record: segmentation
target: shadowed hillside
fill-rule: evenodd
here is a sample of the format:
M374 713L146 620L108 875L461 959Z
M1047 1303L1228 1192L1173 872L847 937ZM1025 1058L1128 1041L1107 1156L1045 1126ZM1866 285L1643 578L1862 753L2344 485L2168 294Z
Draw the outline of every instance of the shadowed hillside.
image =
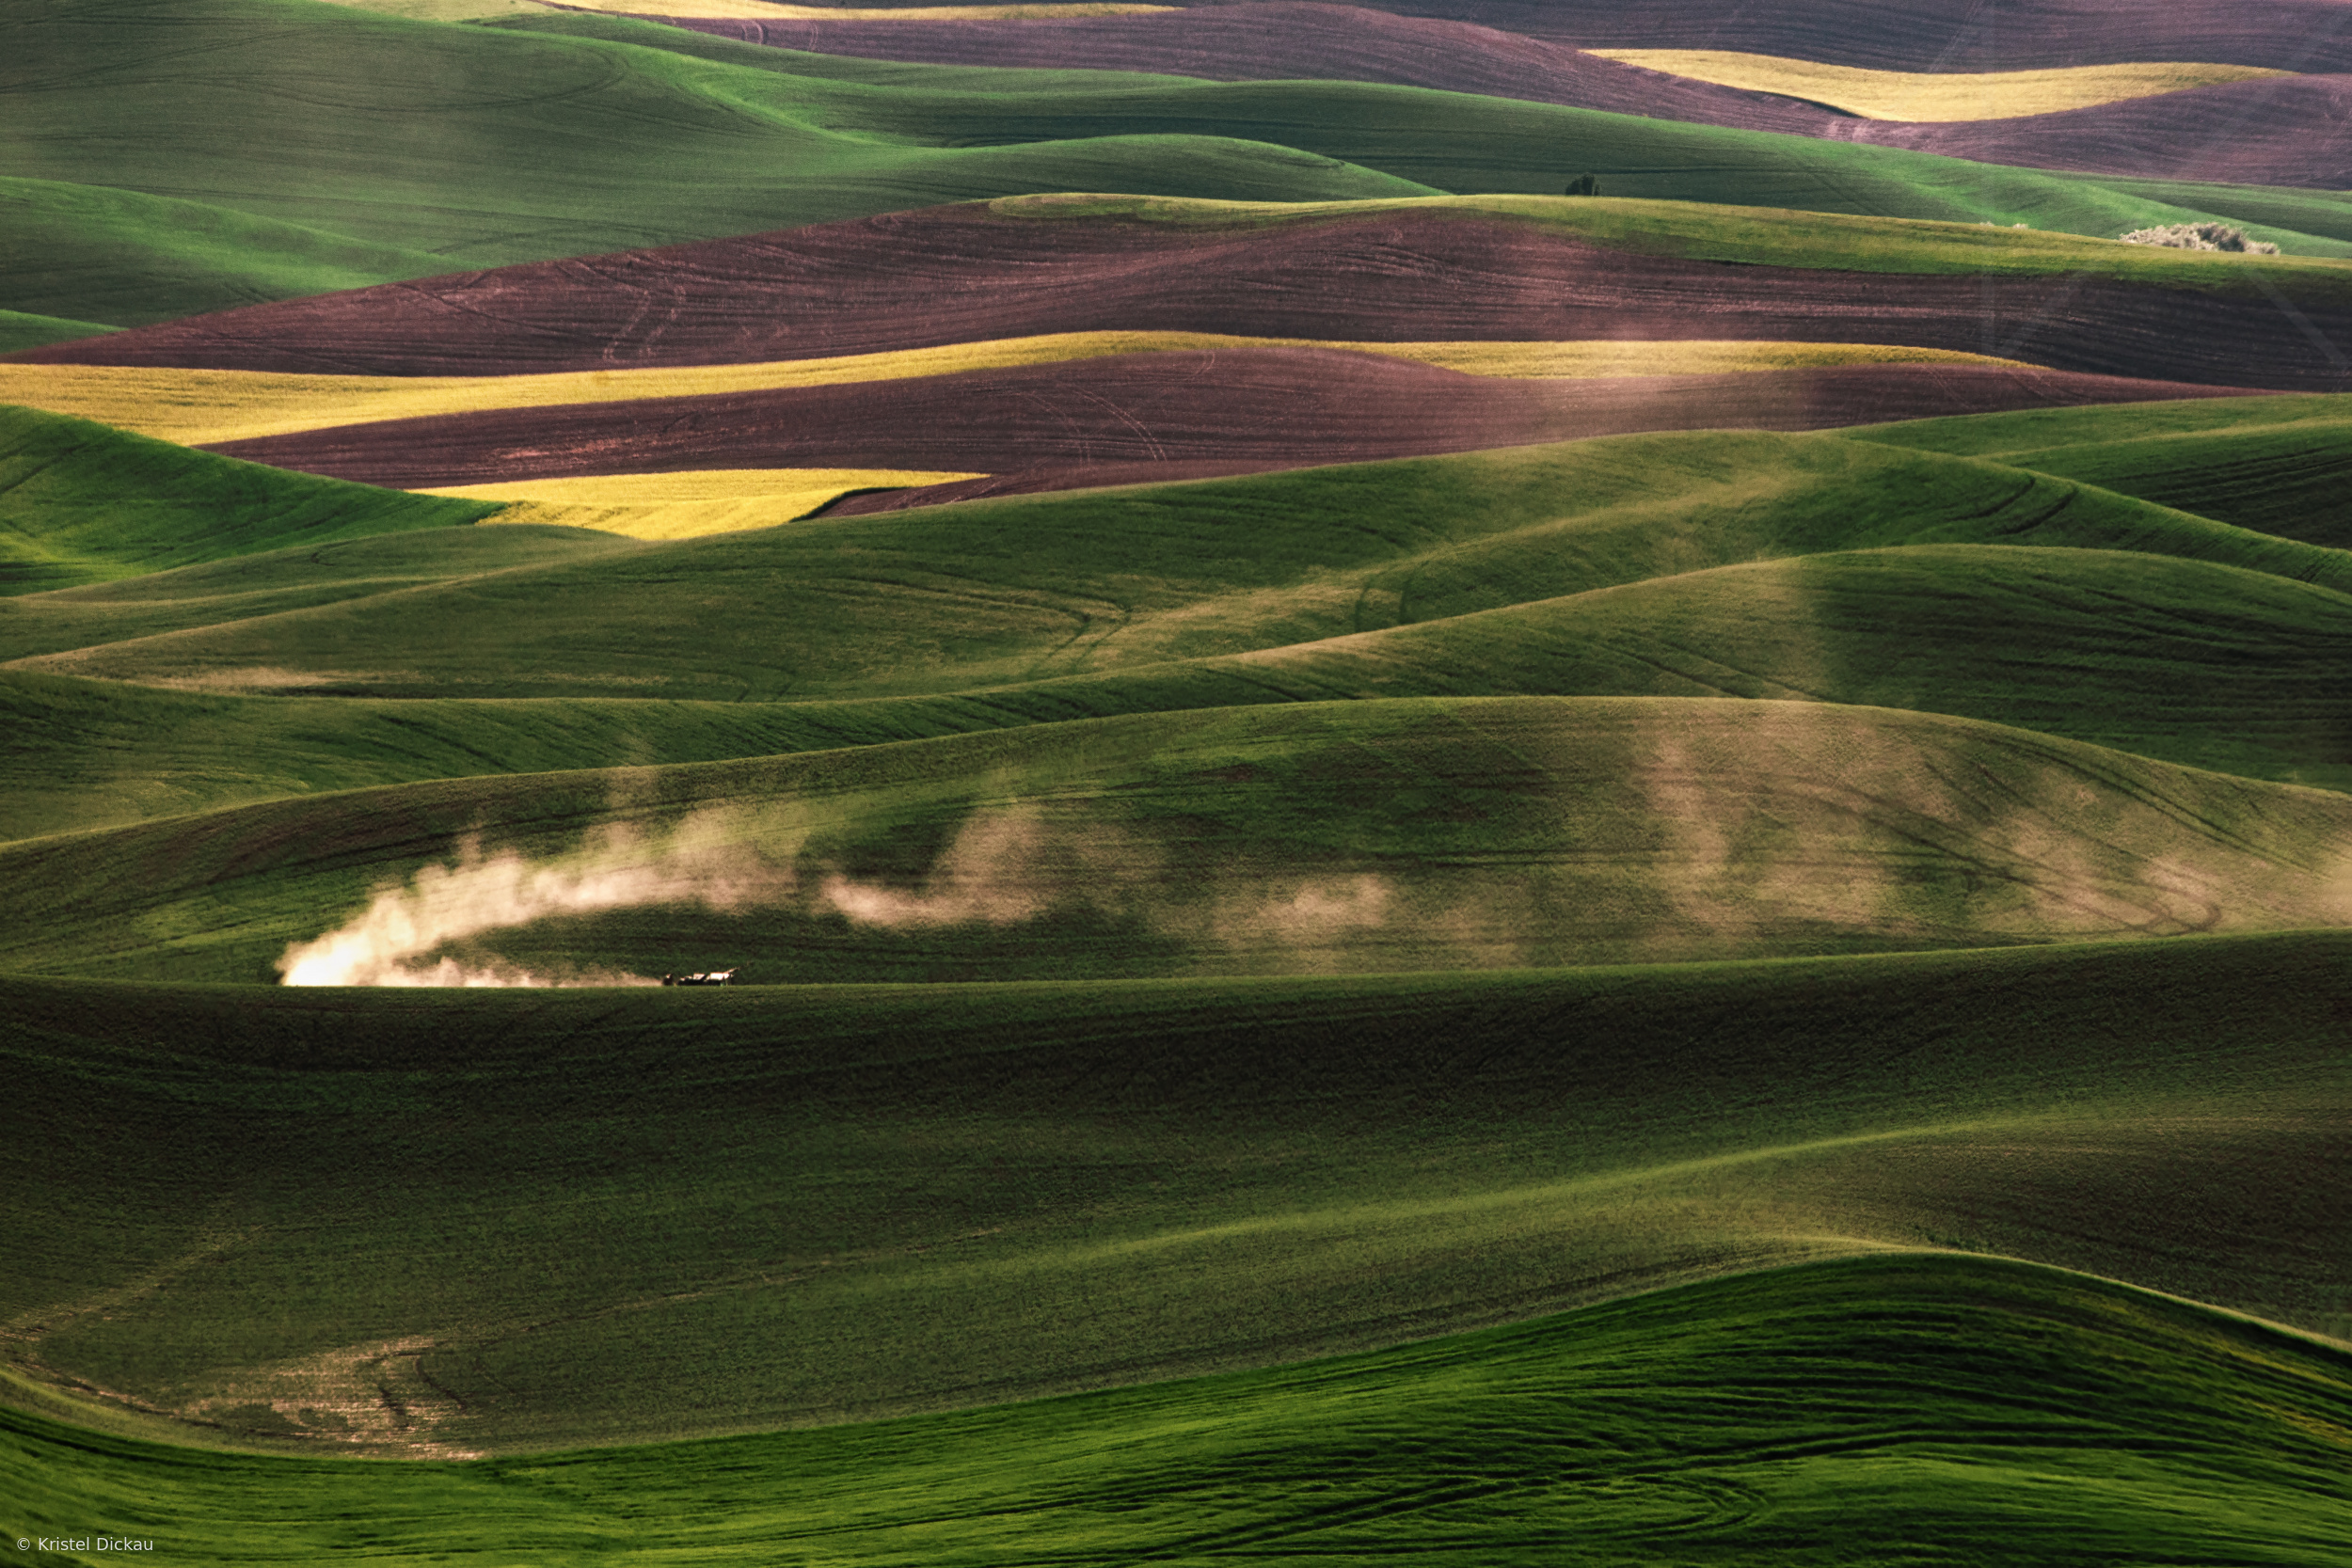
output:
M215 1427L192 1434L380 1446L421 1455L800 1424L1282 1361L1534 1314L1677 1279L1891 1244L1974 1247L2074 1266L2342 1332L2344 1244L2340 938L2326 936L1651 971L1102 986L459 993L137 987L11 978L2 1031L13 1065L10 1140L9 1324L36 1367ZM1832 1335L1864 1366L1863 1314ZM1982 1347L1941 1341L1941 1378Z
M2347 1549L2330 1437L2346 1418L2343 1353L2193 1307L2047 1271L1909 1256L1770 1273L1329 1364L892 1424L532 1460L393 1466L184 1453L12 1415L6 1420L33 1528L94 1511L129 1523L235 1516L189 1555L203 1561L466 1548L482 1528L546 1556L660 1556L677 1532L669 1511L694 1515L696 1550L732 1558L818 1537L840 1562L910 1562L930 1556L944 1510L965 1543L1081 1564L1126 1561L1136 1550L1412 1555L1451 1563L1528 1554L1561 1562L1815 1563L1826 1560L2061 1560L2082 1552L2288 1566L2332 1560Z

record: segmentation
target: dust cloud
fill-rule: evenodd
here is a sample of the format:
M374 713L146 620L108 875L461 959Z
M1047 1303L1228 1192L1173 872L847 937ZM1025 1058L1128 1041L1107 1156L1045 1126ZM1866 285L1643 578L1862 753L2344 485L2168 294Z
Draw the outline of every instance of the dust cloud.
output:
M646 986L660 983L648 976L595 968L551 973L496 960L452 958L443 948L544 920L666 905L695 906L729 915L766 910L800 919L836 917L858 930L895 931L954 927L1011 927L1062 911L1083 909L1197 949L1221 950L1251 971L1323 970L1338 965L1342 949L1378 938L1391 926L1414 926L1391 879L1370 872L1302 876L1297 869L1261 865L1172 870L1160 847L1140 833L1093 823L1050 820L1033 805L1012 805L973 811L914 885L857 876L838 863L799 854L806 836L742 814L714 808L662 834L612 827L571 853L534 860L512 849L487 854L469 841L451 863L424 865L403 885L380 889L349 922L314 941L290 945L277 966L286 986L468 987Z
M666 832L650 835L623 825L609 828L571 853L535 863L513 849L485 856L475 840L462 846L454 863L425 865L405 886L380 890L358 916L320 939L290 946L278 963L282 984L294 986L512 987L653 985L649 977L605 972L543 974L498 963L469 964L446 956L427 964L422 960L449 943L551 918L670 904L698 905L725 913L775 899L790 890L791 873L743 853L736 826L723 812L692 816Z
M831 872L822 879L817 899L819 907L843 915L853 925L891 928L978 923L997 927L1020 924L1042 915L1058 901L1050 887L1039 885L1039 863L1051 858L1044 827L1033 812L1017 809L977 813L963 825L917 890L903 890Z

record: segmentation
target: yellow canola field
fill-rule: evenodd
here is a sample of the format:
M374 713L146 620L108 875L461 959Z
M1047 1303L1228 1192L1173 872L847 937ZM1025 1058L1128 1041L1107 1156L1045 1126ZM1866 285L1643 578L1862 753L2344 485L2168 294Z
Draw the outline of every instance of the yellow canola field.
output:
M1140 14L1179 8L1171 6L1108 0L1053 0L1049 3L923 7L902 8L815 7L768 3L764 0L562 0L565 8L638 16L741 20L956 21L1057 20L1094 16Z
M707 470L523 481L436 489L429 494L516 502L506 510L482 521L488 524L550 524L591 529L647 540L666 540L775 526L803 516L843 495L858 489L924 485L982 476L971 473L895 470L771 469Z
M501 409L809 387L941 374L1122 355L1218 349L1305 347L1378 354L1492 376L1572 378L1786 370L1861 363L2012 363L1958 352L1881 345L1765 341L1325 342L1168 332L1099 332L1050 335L829 358L734 365L482 377L367 377L226 371L58 365L0 365L0 401L86 419L186 445L203 445L379 420Z
M1935 74L1874 71L1758 55L1705 51L1631 50L1590 53L1640 67L1740 89L1768 92L1819 103L1867 119L1921 122L2006 119L2068 110L2230 82L2291 73L2234 65L2177 62L2138 63L1972 74Z

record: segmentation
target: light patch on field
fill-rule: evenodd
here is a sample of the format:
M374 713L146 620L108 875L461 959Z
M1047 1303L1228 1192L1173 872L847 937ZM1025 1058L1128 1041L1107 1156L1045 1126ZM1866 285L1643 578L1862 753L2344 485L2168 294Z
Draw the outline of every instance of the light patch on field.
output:
M0 401L92 420L182 444L204 445L382 420L492 410L779 389L947 374L1129 355L1249 348L1326 348L1414 360L1472 374L1517 378L1584 378L1784 370L1866 363L2019 364L1972 354L1893 345L1758 341L1370 342L1242 337L1187 332L1091 332L1041 335L931 348L755 364L474 377L373 377L129 367L0 364ZM544 499L548 482L533 482L524 495ZM485 496L485 486L437 493Z
M2003 119L2058 112L2220 84L2293 73L2244 66L2184 62L2139 63L1985 73L1954 74L1882 71L1766 55L1714 51L1597 50L1590 53L1634 66L1730 87L1807 100L1867 119L1916 122L1944 122Z
M246 694L266 693L382 680L391 674L411 675L415 673L389 673L382 671L302 671L280 667L254 666L218 669L172 676L161 676L140 683L170 689ZM71 670L75 656L69 653L56 660L58 670Z
M1756 372L1865 364L1949 364L2027 368L2024 362L1954 351L1876 344L1719 341L1662 341L1634 340L1618 341L1360 344L1331 345L1417 360L1472 374L1502 378L1578 379Z
M966 471L771 469L689 470L677 473L564 478L436 489L425 494L514 502L507 510L482 520L484 524L539 524L585 528L647 540L672 540L780 525L803 516L843 496L860 490L921 486L985 476Z
M439 1347L430 1337L413 1336L337 1347L300 1359L258 1367L224 1377L200 1379L176 1414L187 1418L267 1433L275 1417L275 1434L370 1449L394 1449L418 1458L462 1460L481 1455L437 1439L440 1426L462 1412L463 1406L423 1370L423 1358Z

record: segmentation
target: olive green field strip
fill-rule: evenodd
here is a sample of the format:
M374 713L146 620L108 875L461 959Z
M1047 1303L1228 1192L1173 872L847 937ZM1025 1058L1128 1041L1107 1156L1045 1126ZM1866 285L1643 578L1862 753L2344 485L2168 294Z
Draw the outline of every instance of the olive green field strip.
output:
M2339 78L2180 62L2148 64L2135 85L2172 88L2072 104L2049 79L1946 76L1917 121L1870 118L1802 95L1736 90L1537 40L1429 19L1397 20L1359 9L1309 5L1192 8L1135 17L1080 18L1055 27L966 21L929 24L684 21L662 37L619 32L600 18L516 19L514 27L633 40L685 55L820 75L842 73L841 55L1043 71L1108 70L1176 73L1252 87L1268 79L1360 87L1375 84L1440 101L1449 98L1632 117L1739 138L1772 134L1834 147L1896 146L1980 164L2111 177L2191 177L2266 186L2343 189L2347 151L2333 135L2311 133L2342 112ZM1656 177L1655 164L1586 169L1605 181ZM1856 72L1838 85L1867 97L1896 83ZM746 41L771 47L769 62L741 54ZM1518 185L1437 182L1446 189L1516 189ZM1301 142L1288 125L1264 139ZM1576 177L1564 166L1551 189ZM2111 91L2122 73L2105 73Z
M2197 767L2332 788L2351 780L2352 744L2336 707L2352 626L2340 530L2315 544L2239 528L1997 462L1831 436L1708 434L1644 436L795 523L761 531L642 545L580 531L467 529L269 554L0 601L0 648L15 670L213 692L410 699L671 699L788 705L736 734L802 735L802 750L1090 716L1343 698L1554 694L1802 698L1944 712L2034 728ZM2285 430L2322 454L2344 437L2323 420L2266 424L2255 417L2242 434L2266 443ZM2326 416L2328 402L2243 400L2231 406ZM72 776L72 720L62 720L54 763ZM651 732L626 761L667 756ZM77 791L24 783L60 805Z
M1283 0L1056 19L1063 24L1041 29L1006 19L946 16L931 11L787 10L748 0L699 11L691 0L665 0L657 6L574 8L657 18L713 38L808 54L970 67L1148 71L1222 81L1341 79L1546 103L1719 126L1854 139L1856 116L1896 120L1972 120L2047 114L2290 74L2269 68L2139 55L2155 63L2061 67L2027 71L1900 72L1820 65L1809 60L1711 51L1592 49L1449 18ZM2072 166L2085 150L2050 135L2037 163ZM2152 145L2143 156L2156 164L2165 150Z
M58 341L92 336L119 329L103 324L69 320L12 310L0 310L0 353L8 353Z

